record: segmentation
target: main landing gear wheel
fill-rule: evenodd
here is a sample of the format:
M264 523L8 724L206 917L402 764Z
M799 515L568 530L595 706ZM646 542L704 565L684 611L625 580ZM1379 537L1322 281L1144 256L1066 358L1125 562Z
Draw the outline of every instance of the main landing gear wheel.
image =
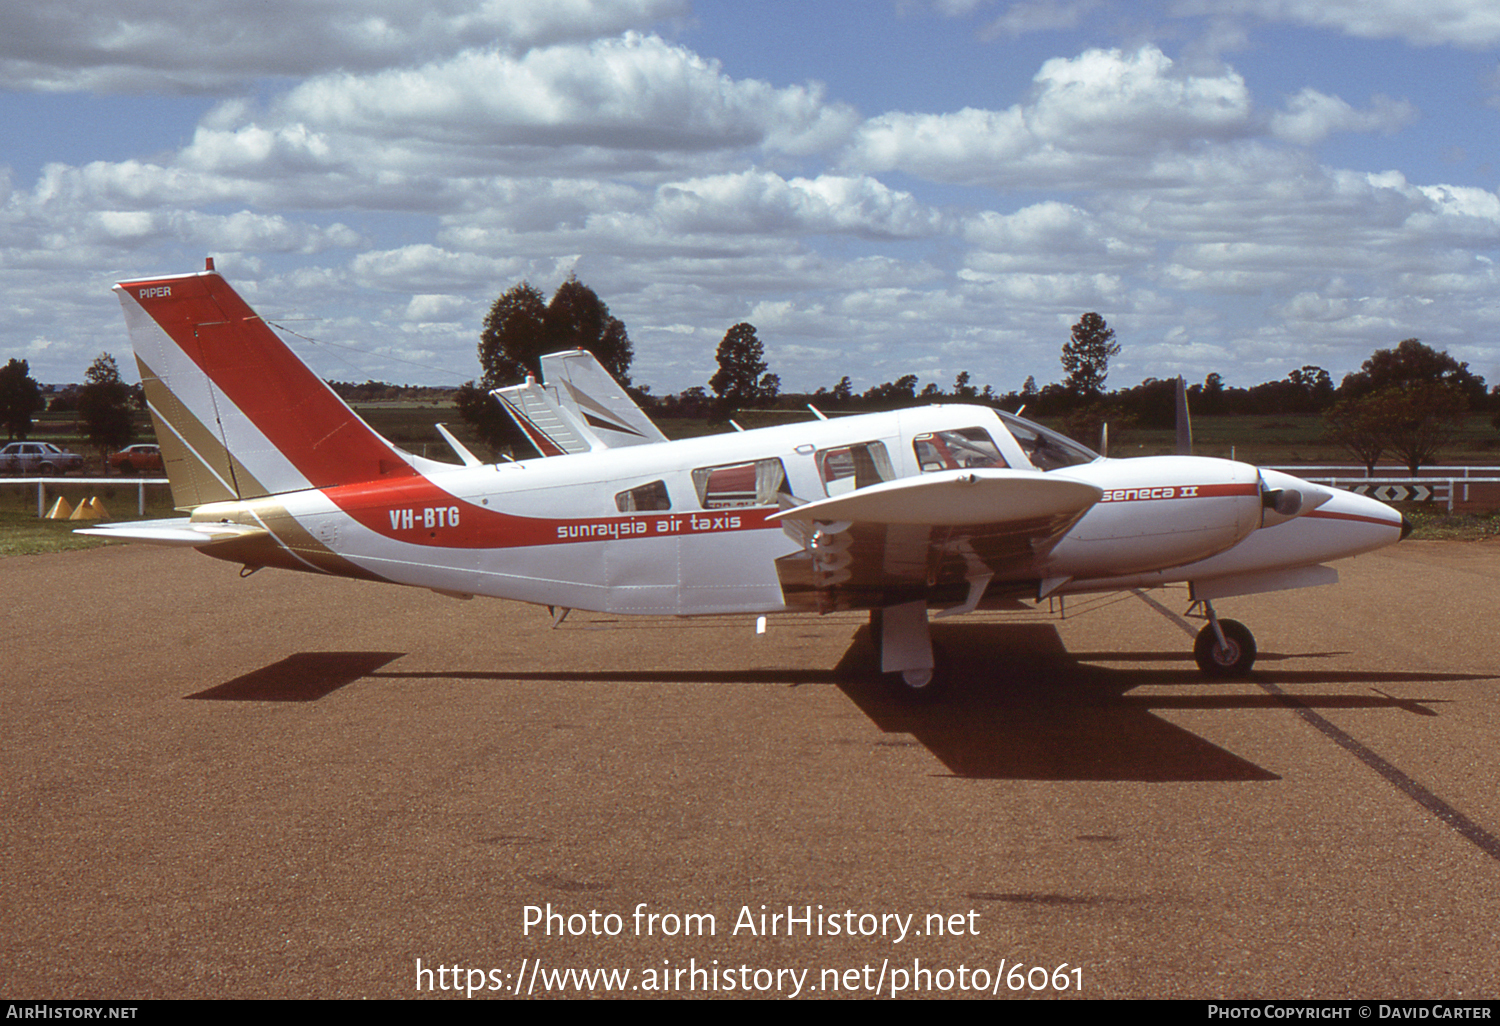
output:
M914 668L883 675L892 690L903 700L911 703L924 704L936 701L946 693L951 675L946 671L945 660L942 651L934 647L933 655L934 667Z
M1194 655L1198 666L1205 675L1217 677L1237 677L1247 675L1255 662L1257 651L1254 636L1246 626L1235 620L1221 619L1216 622L1223 635L1224 641L1222 645L1212 621L1199 632L1194 647Z

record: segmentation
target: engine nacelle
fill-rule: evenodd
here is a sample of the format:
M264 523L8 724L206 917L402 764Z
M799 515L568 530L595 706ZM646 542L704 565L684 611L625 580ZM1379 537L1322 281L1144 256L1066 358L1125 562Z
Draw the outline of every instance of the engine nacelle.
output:
M1193 562L1229 549L1262 525L1263 514L1261 481L1256 467L1233 461L1193 456L1166 456L1102 461L1051 473L1094 485L1104 491L1099 501L1053 550L1045 564L1046 576L1088 578L1129 574Z

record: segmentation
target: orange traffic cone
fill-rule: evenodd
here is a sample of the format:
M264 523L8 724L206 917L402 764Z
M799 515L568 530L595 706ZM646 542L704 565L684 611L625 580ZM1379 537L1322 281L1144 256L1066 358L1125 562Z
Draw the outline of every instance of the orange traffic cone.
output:
M74 520L96 520L109 519L109 515L103 505L97 497L91 497L83 503L82 501L69 519Z

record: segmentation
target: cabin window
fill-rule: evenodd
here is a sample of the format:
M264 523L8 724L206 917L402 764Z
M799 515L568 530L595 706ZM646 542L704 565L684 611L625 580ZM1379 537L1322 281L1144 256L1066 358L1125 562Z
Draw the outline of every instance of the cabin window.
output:
M816 466L828 496L835 496L895 478L894 470L885 445L877 440L842 447L820 450L816 455Z
M659 480L616 494L615 499L617 509L622 513L670 510L671 502L664 481Z
M768 459L751 462L695 469L691 474L701 507L707 509L776 505L778 494L787 491L784 467L779 459Z
M914 450L922 472L972 468L1004 468L1008 465L988 433L980 428L967 428L953 431L942 431L919 435L913 441Z

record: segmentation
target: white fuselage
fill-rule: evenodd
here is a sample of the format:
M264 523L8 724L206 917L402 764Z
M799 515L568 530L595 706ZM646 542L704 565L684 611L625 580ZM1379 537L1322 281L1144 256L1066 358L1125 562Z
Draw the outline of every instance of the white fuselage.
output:
M557 606L631 614L762 613L804 608L788 601L776 562L804 551L803 540L773 517L782 507L826 498L856 485L851 466L870 464L886 479L923 474L924 438L979 428L991 438L1002 464L1014 470L1053 475L1097 487L1101 498L1049 549L996 569L992 589L1022 590L1047 580L1060 592L1192 581L1314 565L1394 542L1402 527L1399 515L1377 501L1341 492L1323 496L1317 509L1263 528L1262 486L1254 466L1198 456L1093 461L1038 471L1004 420L983 406L933 406L891 413L806 422L768 429L438 472L424 460L421 475L399 481L310 489L250 500L211 503L193 510L192 520L266 527L274 545L210 547L204 551L235 561L372 577L462 595L483 595Z

